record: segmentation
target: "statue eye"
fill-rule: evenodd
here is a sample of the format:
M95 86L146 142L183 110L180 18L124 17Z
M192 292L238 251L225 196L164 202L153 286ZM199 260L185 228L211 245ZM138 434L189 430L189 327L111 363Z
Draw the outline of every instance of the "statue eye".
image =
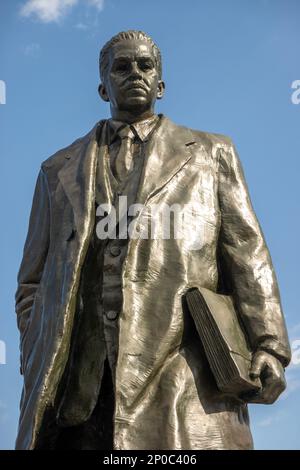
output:
M139 62L139 68L144 71L148 71L152 69L153 69L154 66L151 60L142 60L140 61Z
M118 63L114 66L115 71L123 73L129 71L130 67L130 66L129 62L123 61L122 61Z

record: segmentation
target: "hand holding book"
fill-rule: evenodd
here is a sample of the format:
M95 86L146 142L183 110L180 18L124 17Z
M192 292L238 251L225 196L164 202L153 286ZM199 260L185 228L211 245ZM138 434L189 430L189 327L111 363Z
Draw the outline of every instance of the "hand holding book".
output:
M281 363L277 358L265 351L258 351L253 356L250 373L250 377L254 379L259 378L262 384L262 388L251 397L249 397L248 401L254 403L271 404L275 402L278 397L286 388L286 384L283 367Z
M186 299L188 307L203 345L210 367L220 391L233 395L248 402L270 404L274 402L285 388L284 370L279 360L265 350L252 351L238 313L235 309L233 299L229 296L220 295L204 287L190 289L186 294Z

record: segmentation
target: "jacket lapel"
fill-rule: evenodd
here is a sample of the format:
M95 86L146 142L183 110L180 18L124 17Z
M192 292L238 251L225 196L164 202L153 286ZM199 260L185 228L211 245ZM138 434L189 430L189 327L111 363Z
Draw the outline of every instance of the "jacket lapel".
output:
M156 194L184 167L192 157L190 149L195 142L192 134L190 130L176 125L166 117L162 115L160 125L149 141L146 155L144 168L137 197L137 202L141 204L146 204L150 198Z
M79 149L74 149L73 155L66 155L67 162L58 173L59 179L73 209L76 228L83 230L91 215L95 198L95 185L98 153L99 149L98 140L99 133L101 131L104 121L100 121L80 143Z
M79 148L70 155L66 155L67 162L58 173L58 177L73 208L76 228L84 230L91 217L95 201L95 195L97 164L99 160L98 176L98 184L102 202L113 204L113 189L111 180L108 170L108 157L105 139L98 139L106 121L100 121L80 143ZM191 148L195 142L192 132L188 129L176 125L166 117L162 116L159 126L148 143L146 156L136 201L141 204L145 204L169 182L189 161L192 157Z

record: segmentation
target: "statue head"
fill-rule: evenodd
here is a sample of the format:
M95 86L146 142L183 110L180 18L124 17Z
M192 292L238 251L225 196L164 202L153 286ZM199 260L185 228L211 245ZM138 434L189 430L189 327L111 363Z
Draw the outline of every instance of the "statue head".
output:
M158 48L151 38L144 32L132 30L133 31L120 32L104 45L100 53L99 64L101 83L99 87L99 93L102 99L110 103L111 111L113 118L131 121L145 117L153 113L156 100L162 98L164 91L164 83L162 80L162 72L161 55Z

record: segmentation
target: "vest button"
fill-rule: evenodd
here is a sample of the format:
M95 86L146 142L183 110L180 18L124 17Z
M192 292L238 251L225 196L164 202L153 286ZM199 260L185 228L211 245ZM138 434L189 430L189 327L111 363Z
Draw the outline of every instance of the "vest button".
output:
M118 316L118 312L117 312L113 310L108 310L110 311L105 312L105 314L108 320L115 320Z
M116 257L120 255L121 253L121 248L117 245L111 245L110 250L110 254L114 257Z

